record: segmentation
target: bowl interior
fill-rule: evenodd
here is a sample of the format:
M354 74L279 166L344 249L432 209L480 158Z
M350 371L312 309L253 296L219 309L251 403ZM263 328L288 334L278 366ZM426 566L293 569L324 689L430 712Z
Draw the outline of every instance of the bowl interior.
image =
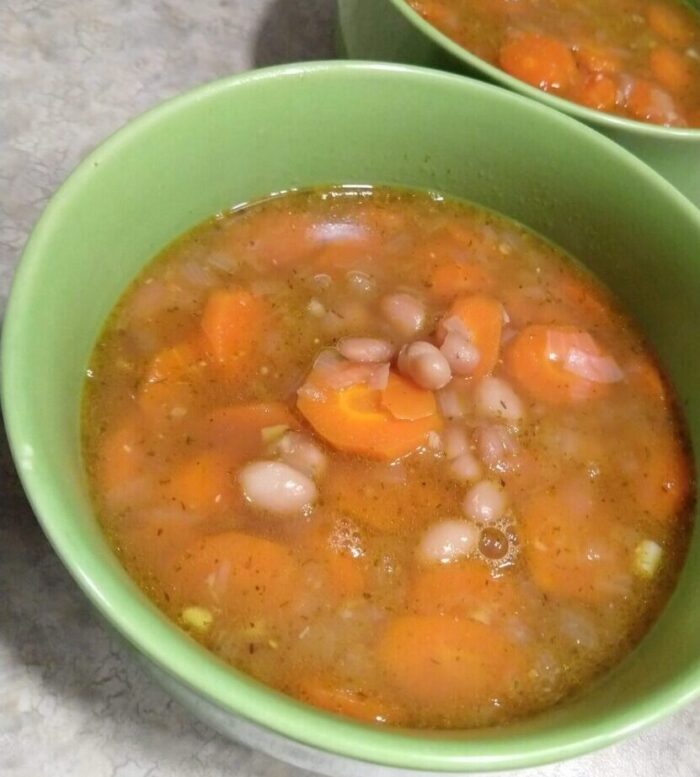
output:
M570 119L507 92L451 75L392 65L324 63L272 69L214 83L161 106L126 127L90 156L51 201L27 246L9 304L3 340L3 401L9 436L18 468L38 517L65 564L97 607L141 652L193 690L219 705L300 741L367 761L424 769L509 768L563 758L603 745L677 707L700 690L700 589L692 582L700 572L700 541L696 535L678 589L655 627L633 654L604 681L573 702L504 729L422 736L371 729L309 709L230 670L172 626L130 582L101 536L89 503L79 446L79 404L86 363L106 316L129 281L155 253L172 239L216 211L275 191L324 183L381 183L432 188L479 202L529 225L580 258L616 291L647 332L679 390L697 450L700 437L700 366L693 356L700 289L700 214L666 182L625 151Z

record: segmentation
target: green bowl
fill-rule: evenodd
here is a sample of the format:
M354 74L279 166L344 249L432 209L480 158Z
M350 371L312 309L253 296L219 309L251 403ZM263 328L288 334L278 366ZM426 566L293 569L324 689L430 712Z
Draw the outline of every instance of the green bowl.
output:
M700 207L700 129L674 129L635 121L593 110L537 89L513 77L463 48L426 21L403 0L338 0L338 46L340 53L353 58L408 63L450 70L488 80L553 107L590 125L621 144L655 168ZM689 0L688 5L699 8L699 0Z
M677 709L700 691L700 538L695 538L677 590L653 630L620 666L580 698L507 727L461 732L411 732L363 726L305 706L229 668L189 638L161 614L126 575L100 532L89 498L80 447L80 398L88 359L108 313L129 282L164 245L211 214L270 192L327 183L378 183L437 189L473 200L522 221L582 259L614 289L649 334L679 390L696 444L700 437L700 365L695 357L700 289L700 212L655 172L605 137L545 106L482 83L434 71L395 65L363 63L314 63L259 71L212 83L162 105L129 124L87 158L51 200L26 246L9 302L2 346L2 399L11 446L22 481L41 524L63 562L94 605L147 662L162 683L220 731L292 763L332 775L397 774L404 770L463 771L523 767L570 757L610 743Z

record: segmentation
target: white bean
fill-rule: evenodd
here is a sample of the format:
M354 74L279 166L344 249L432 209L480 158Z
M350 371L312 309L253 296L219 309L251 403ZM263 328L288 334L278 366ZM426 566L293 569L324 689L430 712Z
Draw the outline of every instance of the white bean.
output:
M446 359L436 347L429 343L422 341L417 341L402 348L398 359L398 367L400 372L411 379L420 387L431 390L437 390L444 387L452 378L450 367Z
M505 425L495 424L495 425L482 427L477 430L476 435L477 449L479 456L488 469L501 473L516 470L521 466L520 450L517 440Z
M304 434L290 430L282 437L277 446L282 461L307 476L316 479L323 475L327 465L327 458L324 452L311 440Z
M352 271L347 273L347 283L351 290L363 295L371 294L376 289L376 284L373 277L361 271Z
M465 338L456 332L448 332L440 348L440 350L445 357L451 369L453 374L458 375L465 376L473 374L480 361L480 354L476 347Z
M455 424L450 424L445 429L443 434L445 453L446 457L450 460L456 458L463 453L469 448L466 429L463 426Z
M256 461L244 466L239 474L239 480L246 500L255 507L279 514L289 514L303 512L312 506L317 497L317 490L313 481L305 475L285 463L276 461Z
M428 528L421 540L418 547L418 556L421 561L429 563L437 562L443 564L449 563L470 555L474 552L478 544L479 530L472 522L463 520L446 520L435 524Z
M357 337L344 337L337 344L337 350L346 358L352 361L367 363L376 363L388 361L392 359L394 352L394 347L390 342L381 339Z
M508 505L508 501L505 492L500 484L491 480L482 480L470 488L463 500L463 510L466 516L474 520L488 523L499 520L503 515Z
M400 335L407 338L414 336L422 329L425 323L425 310L423 305L417 298L405 293L398 293L384 296L380 303L381 313Z
M467 450L455 458L450 463L449 470L453 478L459 481L472 481L477 480L482 476L483 472L482 467L475 455L471 451Z
M485 416L501 418L505 420L516 422L523 419L525 412L524 404L509 383L499 377L487 376L480 381L476 389L476 407L478 412Z

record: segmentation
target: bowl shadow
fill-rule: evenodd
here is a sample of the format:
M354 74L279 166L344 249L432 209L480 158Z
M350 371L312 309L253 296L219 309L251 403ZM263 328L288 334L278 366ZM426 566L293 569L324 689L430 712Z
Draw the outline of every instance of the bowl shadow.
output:
M257 33L253 52L254 64L259 67L291 62L335 58L335 30L336 4L334 0L272 0L263 18Z

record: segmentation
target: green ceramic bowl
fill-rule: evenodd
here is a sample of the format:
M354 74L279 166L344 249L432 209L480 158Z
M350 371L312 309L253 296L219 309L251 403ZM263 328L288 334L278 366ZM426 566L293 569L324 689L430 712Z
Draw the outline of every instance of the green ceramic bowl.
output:
M338 0L339 10L338 46L341 53L353 58L409 63L457 71L493 82L553 107L586 123L612 138L643 159L673 183L700 208L700 129L673 129L634 121L596 111L539 90L513 77L466 50L428 23L403 0ZM689 0L688 5L700 8L700 0Z
M662 178L623 149L579 123L540 104L475 81L429 70L371 63L315 63L254 72L210 84L160 106L125 127L87 158L53 198L29 240L14 285L4 327L2 366L4 414L17 467L38 518L64 564L100 612L145 659L162 683L221 731L290 762L332 775L397 774L404 770L465 771L527 766L565 758L606 745L678 708L700 691L700 538L696 536L679 586L656 626L622 665L577 700L508 727L464 732L402 732L363 726L304 706L227 667L166 620L127 577L99 531L91 506L81 459L79 428L80 397L88 358L107 315L131 279L164 245L212 213L271 192L323 183L380 183L433 188L478 202L528 224L587 262L620 296L647 331L679 389L696 443L700 438L700 365L695 357L700 289L700 213Z

